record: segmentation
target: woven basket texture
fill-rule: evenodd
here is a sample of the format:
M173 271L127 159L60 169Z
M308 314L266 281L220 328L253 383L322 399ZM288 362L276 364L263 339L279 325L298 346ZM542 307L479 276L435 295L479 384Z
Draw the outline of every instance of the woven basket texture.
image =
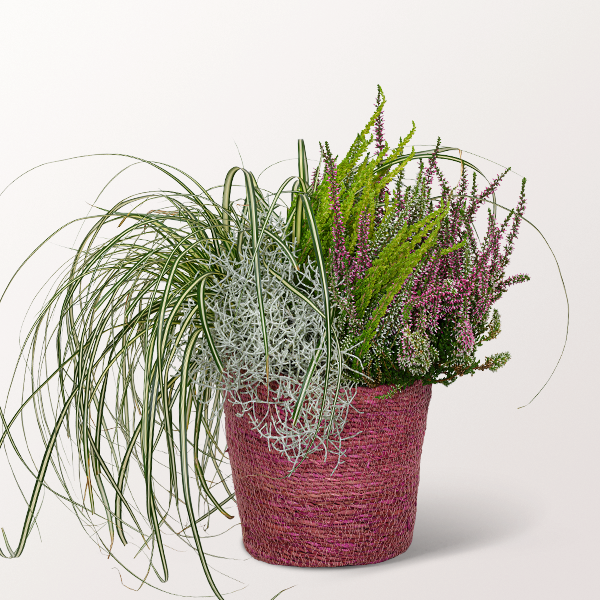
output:
M343 442L346 456L332 475L338 456L329 455L325 463L322 450L308 456L292 476L285 478L292 465L287 459L269 448L266 440L251 428L248 416L238 417L234 405L225 401L225 419L228 448L245 549L254 557L267 563L303 567L330 567L376 563L390 559L407 550L411 543L415 519L420 459L432 386L418 383L388 399L377 398L389 392L390 386L359 388L348 415L343 437L359 434Z

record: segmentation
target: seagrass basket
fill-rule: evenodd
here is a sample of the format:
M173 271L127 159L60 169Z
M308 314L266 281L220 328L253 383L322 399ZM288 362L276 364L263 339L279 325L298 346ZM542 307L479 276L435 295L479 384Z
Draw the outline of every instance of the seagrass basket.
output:
M432 386L418 383L388 399L377 398L389 392L390 386L370 388L359 387L344 429L343 437L356 435L344 441L345 460L332 474L338 458L331 455L324 461L322 451L308 456L293 475L286 477L292 465L286 458L269 449L266 440L252 430L247 416L237 417L231 401L225 401L225 422L228 448L245 549L254 557L267 563L303 567L330 567L376 563L390 559L407 550L411 543L415 520L421 453Z

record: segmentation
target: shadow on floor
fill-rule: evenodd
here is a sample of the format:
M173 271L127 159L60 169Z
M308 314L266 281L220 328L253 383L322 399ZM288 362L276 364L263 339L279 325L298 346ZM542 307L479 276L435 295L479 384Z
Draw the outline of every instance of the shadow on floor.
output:
M420 494L421 498L425 497L418 505L417 516L412 544L406 552L379 565L397 565L403 562L425 559L458 553L496 544L519 535L531 527L538 518L532 507L520 504L513 498L501 497L480 493L475 495L470 492L459 493L442 490L436 495L433 489L426 494ZM344 568L362 568L362 566Z

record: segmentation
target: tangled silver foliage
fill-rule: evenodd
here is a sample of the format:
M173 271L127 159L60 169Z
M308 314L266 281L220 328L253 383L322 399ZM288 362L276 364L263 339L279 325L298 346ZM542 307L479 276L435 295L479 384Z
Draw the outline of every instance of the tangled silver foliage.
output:
M252 427L268 441L269 447L286 456L295 466L305 455L324 450L324 461L329 453L338 456L337 466L343 458L342 433L357 386L341 374L347 353L333 336L329 381L325 387L326 363L326 332L324 320L314 308L284 285L269 269L294 286L319 308L323 307L322 289L317 270L310 261L297 270L282 250L265 236L260 245L262 292L268 335L268 368L264 344L254 270L251 240L247 236L238 260L229 256L212 254L213 266L222 276L205 303L213 319L211 331L216 348L224 368L224 375L218 371L205 339L201 336L191 359L190 371L200 391L210 389L235 405L237 416L248 415ZM310 380L297 423L291 424L294 408L314 357L319 352L319 357ZM283 239L283 223L277 215L270 215L270 227Z

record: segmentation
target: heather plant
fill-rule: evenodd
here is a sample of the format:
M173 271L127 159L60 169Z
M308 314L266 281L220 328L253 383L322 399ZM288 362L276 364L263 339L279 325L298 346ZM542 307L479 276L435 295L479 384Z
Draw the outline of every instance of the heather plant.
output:
M425 383L441 383L448 385L461 376L483 370L496 371L510 359L508 351L494 354L480 361L476 356L476 350L486 341L496 338L500 332L500 314L493 306L509 287L529 279L524 273L507 277L505 273L523 217L525 206L525 182L523 178L518 204L501 223L497 222L492 210L488 208L487 231L481 243L475 232L475 219L477 211L493 194L508 171L504 171L481 192L477 192L477 173L473 174L470 187L465 168L457 187L452 189L439 168L436 148L425 169L422 164L414 184L403 188L399 181L396 191L400 222L409 223L416 218L412 213L412 208L428 204L430 210L439 204L447 204L448 209L436 240L436 247L430 251L433 259L421 261L406 279L382 320L368 359L367 371L375 380L405 386L421 378ZM436 179L442 193L434 199L432 189Z
M384 139L383 122L384 97L380 87L375 112L365 127L357 136L345 158L338 162L327 143L321 146L323 173L321 179L315 172L310 198L318 226L337 317L338 335L346 348L352 348L355 355L348 377L366 385L391 384L402 388L416 382L450 384L460 376L488 369L495 372L510 359L509 352L494 354L480 361L475 352L484 342L496 338L500 331L500 315L493 305L510 286L528 280L528 275L505 276L505 272L525 210L525 178L517 207L499 224L495 217L495 193L508 170L500 174L480 192L475 167L469 182L470 164L463 160L459 184L452 188L439 166L440 157L447 159L439 142L430 153L404 153L415 128L392 149ZM482 243L476 235L475 221L479 208L492 202L494 210L488 209L487 233ZM307 229L299 237L300 257L305 258L311 255L313 245ZM406 182L405 171L408 163L419 159L416 177L409 186ZM393 194L388 188L395 181Z

